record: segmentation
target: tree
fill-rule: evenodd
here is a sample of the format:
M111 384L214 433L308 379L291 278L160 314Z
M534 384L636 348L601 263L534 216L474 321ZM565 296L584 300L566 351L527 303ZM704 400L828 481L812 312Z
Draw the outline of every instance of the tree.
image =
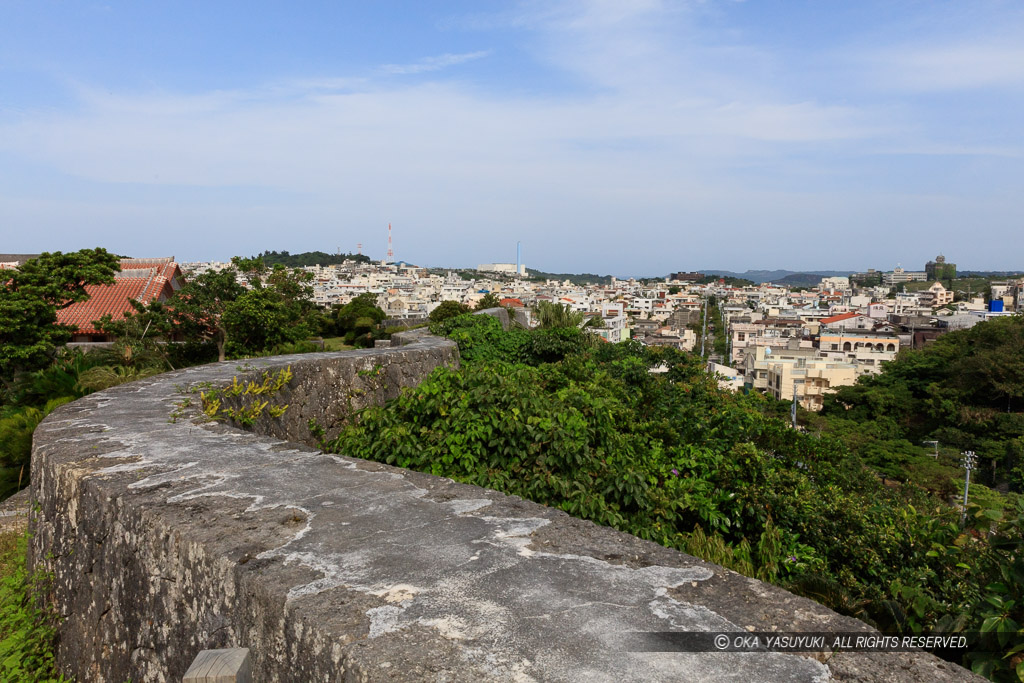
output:
M135 313L127 312L116 321L109 313L93 323L97 329L115 338L115 343L111 350L112 360L123 366L157 366L163 369L175 370L174 364L171 360L166 342L172 337L173 328L168 311L161 301L152 301L147 305L134 300L128 300Z
M247 291L237 280L235 268L227 268L220 271L208 271L198 276L183 286L169 302L175 327L187 338L213 342L217 348L219 361L225 361L229 332L225 315L229 307Z
M499 307L500 305L500 300L498 296L492 292L488 292L477 304L475 310L479 311L482 310Z
M247 277L251 288L226 310L226 323L231 339L228 350L230 355L249 355L267 351L284 344L291 344L307 339L321 328L322 313L313 300L312 273L277 265L268 270L261 259L236 259L232 261Z
M228 356L244 356L268 351L279 345L297 342L309 337L318 326L319 311L312 300L311 273L290 270L279 265L269 271L260 258L236 258L232 259L232 266L221 271L204 273L185 285L168 304L176 329L189 339L215 342L219 360L223 361ZM238 282L237 273L243 274L250 285L248 289Z
M336 308L334 314L334 322L335 332L346 339L346 343L351 343L372 334L386 317L384 311L377 306L377 297L371 293L363 293L344 305Z
M432 311L429 316L430 321L436 323L470 312L471 310L469 306L459 302L449 300L441 302L439 306Z
M604 324L600 317L589 317L582 312L574 311L566 305L539 300L533 310L534 316L540 329L568 328L601 328Z
M56 348L70 340L74 327L57 324L57 311L77 302L88 299L85 285L110 284L119 268L119 258L101 248L66 253L56 252L43 254L25 263L18 269L4 272L0 286L0 379L9 380L16 372L41 368L49 362Z
M368 256L361 254L329 254L321 251L307 252L299 254L291 254L287 251L278 252L267 250L255 258L261 259L268 266L272 267L279 264L288 268L319 265L324 266L340 264L346 261L351 261L359 263L368 263L372 260Z

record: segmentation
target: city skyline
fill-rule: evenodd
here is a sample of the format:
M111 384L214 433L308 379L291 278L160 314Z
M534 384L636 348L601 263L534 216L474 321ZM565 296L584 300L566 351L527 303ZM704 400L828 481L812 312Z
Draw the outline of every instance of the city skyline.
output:
M514 259L516 240L523 241L523 261L537 270L642 275L711 266L737 271L773 266L797 271L904 267L917 269L941 252L970 271L1020 268L1009 248L1024 225L1024 146L1015 114L1024 102L1024 8L1005 2L954 3L675 3L671 2L511 2L482 11L477 3L376 3L370 6L240 4L12 3L0 33L0 216L7 253L97 246L141 256L174 254L182 261L217 259L275 249L385 253L387 223L394 225L396 259L444 267Z

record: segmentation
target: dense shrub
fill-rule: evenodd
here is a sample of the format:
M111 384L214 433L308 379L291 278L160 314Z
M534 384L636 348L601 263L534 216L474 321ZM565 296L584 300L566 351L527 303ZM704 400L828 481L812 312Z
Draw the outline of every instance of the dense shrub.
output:
M13 534L1 534L0 539L0 680L23 683L57 683L66 680L56 672L54 652L57 618L49 609L40 607L39 594L44 592L48 576L30 576L25 567L26 543L24 535L12 541Z
M328 446L329 450L432 473L517 495L677 548L811 596L838 610L895 632L981 629L980 604L997 610L990 627L998 623L1007 633L1000 656L977 659L979 670L996 675L1016 667L1011 648L1024 640L1010 632L1020 608L1002 573L1019 558L1006 548L1020 542L1020 524L1004 526L1002 556L980 531L1000 513L979 510L975 529L960 529L957 511L917 487L888 485L840 440L794 430L778 417L770 398L722 392L695 357L668 349L650 349L635 343L608 345L577 329L504 330L489 316L458 316L431 327L457 342L464 362L459 370L437 368L422 384L383 407L368 408Z

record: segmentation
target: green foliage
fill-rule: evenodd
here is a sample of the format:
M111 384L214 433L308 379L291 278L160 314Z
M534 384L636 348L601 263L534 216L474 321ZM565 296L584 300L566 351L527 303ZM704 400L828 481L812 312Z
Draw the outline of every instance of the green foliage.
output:
M112 361L128 366L149 367L174 370L175 366L167 342L172 337L173 329L169 313L161 302L155 300L146 306L135 300L128 300L134 311L126 312L119 320L114 320L109 314L94 323L99 330L116 338Z
M226 355L233 358L248 357L279 345L297 342L308 338L313 331L303 318L300 311L290 310L290 302L278 292L264 288L249 290L225 308L222 321L228 333L228 340L226 344Z
M430 329L433 333L448 337L458 344L461 358L466 362L483 362L502 361L508 363L515 363L523 360L529 336L524 330L515 329L504 332L498 319L489 315L479 315L463 314L431 325Z
M912 480L940 495L952 494L950 480L959 476L956 457L963 450L975 450L984 466L978 471L978 480L991 486L1002 484L1017 492L1024 492L1024 335L1024 316L1009 316L983 322L970 329L949 333L920 350L904 350L877 375L862 377L855 386L844 387L827 396L821 416L810 418L808 427L843 438L854 451L888 477L904 481ZM921 446L923 441L938 440L945 451L938 461L928 458L929 449Z
M721 310L716 297L710 296L707 303L708 332L711 338L711 349L715 354L724 359L728 352L727 328L724 324Z
M16 492L20 486L28 486L33 432L38 425L48 414L61 405L71 401L74 397L66 396L52 399L40 407L8 407L0 410L0 501Z
M1016 667L1021 585L1016 570L1022 525L1000 522L999 540L988 541L981 522L1003 518L998 509L985 509L975 526L961 530L957 510L917 488L883 483L841 439L793 430L772 413L773 402L760 395L722 392L693 355L634 343L587 345L588 334L576 328L503 331L495 318L465 314L431 326L458 343L463 361L460 370L436 369L422 384L385 406L367 408L326 447L333 451L418 470L518 495L692 554L812 597L841 612L896 633L1003 628L1005 644L977 670L995 674ZM899 414L898 400L862 405L867 420ZM875 428L879 436L897 434L898 418ZM668 371L650 373L656 365Z
M486 316L461 316L434 327L458 342L465 366L459 371L441 370L386 408L370 408L331 445L340 452L422 470L517 494L673 547L687 548L698 525L737 552L735 565L765 577L785 576L826 566L824 556L792 530L812 507L863 510L865 503L818 484L816 478L860 480L837 463L839 449L823 449L760 413L755 399L721 393L691 357L668 349L648 350L638 344L590 346L586 333L574 328L502 332L498 322ZM834 538L826 549L849 559L841 542ZM650 366L667 363L670 372L652 376ZM794 469L797 456L805 464L806 474ZM872 496L885 495L878 485L870 490ZM756 476L759 486L752 489L749 479Z
M0 419L0 472L3 476L0 480L0 500L17 492L20 481L27 484L32 442L32 433L44 416L43 412L36 408L28 407L4 410Z
M612 276L608 275L603 276L590 273L553 273L527 268L528 279L542 282L548 280L566 281L567 280L574 284L581 285L597 284L600 285L609 285L612 281ZM489 277L494 274L488 273Z
M371 259L367 255L349 253L343 254L329 254L321 251L305 252L298 254L291 254L287 251L276 252L267 250L251 260L260 260L267 266L271 267L279 265L289 268L297 268L320 265L319 266L337 265L347 261L359 263L370 263Z
M119 259L105 250L97 248L68 253L45 253L25 263L18 269L5 271L0 281L0 380L10 380L18 371L31 371L47 366L57 348L71 339L73 328L56 324L58 310L88 298L85 285L111 283L119 267Z
M534 308L533 312L537 327L542 329L563 328L603 327L603 321L596 317L589 317L582 312L574 311L566 305L547 301L539 301Z
M142 368L121 365L105 366L92 367L79 376L78 387L84 391L92 392L102 390L128 382L152 376L161 373L161 369L152 367Z
M500 299L496 294L489 292L476 304L475 310L479 311L499 307L500 305Z
M200 392L203 412L209 420L230 420L243 427L252 427L265 410L270 417L277 418L282 416L288 408L287 404L270 405L269 399L276 395L291 381L293 374L290 367L275 373L264 371L260 382L252 381L242 383L238 381L238 377L233 377L231 384L223 388Z
M4 549L0 564L0 608L0 680L30 683L46 683L66 680L56 671L54 654L58 617L51 609L39 607L39 595L43 594L50 578L43 575L29 576L25 567L26 541L22 536L12 548Z
M235 257L232 267L218 272L206 272L186 284L167 304L174 332L194 342L209 342L216 345L219 359L257 355L278 346L297 343L320 331L322 315L310 298L312 293L310 272L291 271L279 265L269 271L260 259L243 259ZM236 272L244 273L250 285L248 289L237 282Z
M381 338L380 324L386 317L384 311L377 306L377 297L371 293L365 293L356 297L346 304L335 308L333 316L333 332L343 338L346 344L360 346L373 346L374 339Z
M33 431L40 421L58 406L104 388L154 374L162 368L132 363L142 359L146 355L132 356L131 346L116 345L111 351L84 353L78 349L59 351L49 366L32 372L19 373L9 385L5 406L0 407L0 499L5 498L29 483L29 466Z
M430 331L450 338L459 345L460 357L467 362L487 362L522 363L532 365L561 361L565 357L604 344L598 338L577 328L558 328L530 331L514 327L504 332L499 319L488 315L463 314L431 325Z
M968 656L968 662L974 671L991 679L1009 681L1024 680L1024 586L1024 502L1019 500L1014 509L1001 516L983 508L974 507L972 516L979 527L990 532L991 536L977 565L978 577L984 579L984 587L971 613L972 623L964 629L977 630L996 641L997 647L977 651Z
M230 267L221 271L208 271L191 280L175 293L169 304L172 314L173 327L186 338L215 344L218 352L218 360L224 360L226 356L226 347L229 337L229 330L224 320L228 308L246 292L245 288L237 282L235 270Z
M696 281L696 284L715 284L721 282L730 287L741 287L752 286L756 284L753 280L732 276L716 275L712 274L704 277ZM817 284L817 280L813 283Z
M10 385L9 403L18 406L41 406L52 398L66 396L78 398L88 393L79 386L79 376L89 369L107 362L102 356L83 353L79 348L59 353L49 366L36 371L18 374Z
M433 323L438 323L448 319L454 317L470 312L471 308L467 305L459 302L447 300L440 303L429 315L429 320Z

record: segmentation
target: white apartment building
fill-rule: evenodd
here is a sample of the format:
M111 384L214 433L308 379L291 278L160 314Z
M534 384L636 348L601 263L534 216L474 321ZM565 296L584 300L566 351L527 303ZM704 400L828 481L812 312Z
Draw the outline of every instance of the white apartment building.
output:
M846 292L851 290L850 282L848 277L824 277L818 285L819 290L823 291Z
M522 276L527 276L527 266L521 263L517 271L516 263L488 263L478 265L476 270L483 272L494 272L512 274L518 274Z
M850 363L830 361L826 359L802 359L780 359L769 364L767 393L780 400L793 401L795 391L797 402L805 409L811 411L821 410L825 394L840 386L847 386L855 383L857 375L855 366Z
M591 330L610 343L618 343L629 339L629 332L627 326L627 318L624 311L624 306L621 302L614 304L601 304L600 316L604 325L602 328L595 329Z
M892 271L883 273L882 278L883 285L891 287L907 282L916 281L925 281L928 275L922 271L907 271L898 266Z

